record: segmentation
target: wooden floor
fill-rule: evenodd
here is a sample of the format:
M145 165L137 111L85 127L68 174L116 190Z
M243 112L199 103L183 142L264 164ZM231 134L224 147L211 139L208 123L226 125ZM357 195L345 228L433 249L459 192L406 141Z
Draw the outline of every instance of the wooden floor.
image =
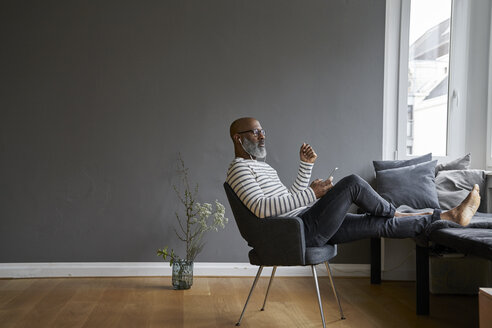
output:
M196 277L192 289L185 291L171 290L169 277L130 277L126 278L66 278L44 279L0 279L0 327L145 327L233 327L239 316L254 278ZM347 319L342 321L327 278L320 277L320 286L327 327L478 327L478 298L474 296L431 296L431 316L415 316L415 282L385 282L381 285L370 285L368 278L336 278L335 283L341 296L342 305ZM277 277L273 282L265 312L260 311L269 278L261 278L254 293L240 327L321 327L319 311L312 277Z

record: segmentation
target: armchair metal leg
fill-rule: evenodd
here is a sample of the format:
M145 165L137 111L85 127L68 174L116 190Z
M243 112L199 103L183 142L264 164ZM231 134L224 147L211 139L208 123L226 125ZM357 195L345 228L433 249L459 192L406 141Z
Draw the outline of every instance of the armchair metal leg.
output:
M272 272L271 276L267 289L263 305L261 309L261 311L264 311L267 299L272 282L276 271L277 266L274 266Z
M315 283L318 300L320 311L323 327L324 328L326 328L325 321L322 304L320 294L317 276L315 267L313 266L315 265L311 265L312 270Z
M332 288L333 292L338 303L341 319L343 320L345 319L341 305L339 297L337 292L333 281L331 268L328 261L325 262L325 263L330 281Z
M236 322L236 326L240 326L240 323L244 314L249 301L253 291L261 274L263 267L264 266L260 266L252 286L251 288L245 304L243 310L237 323Z

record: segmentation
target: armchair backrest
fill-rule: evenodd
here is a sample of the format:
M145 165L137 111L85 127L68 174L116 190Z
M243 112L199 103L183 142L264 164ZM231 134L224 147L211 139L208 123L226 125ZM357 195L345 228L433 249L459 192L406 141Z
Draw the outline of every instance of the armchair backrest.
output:
M266 219L261 219L254 215L242 202L233 190L228 183L224 183L224 188L241 235L253 249L249 252L250 263L257 265L306 265L306 248L304 232L304 226L301 218L297 217L273 217ZM327 260L336 255L336 246L324 246L323 248L330 248L320 252L326 256L319 257L315 257L316 264ZM318 251L319 247L313 247L313 254ZM316 262L317 258L321 258L320 262Z
M224 184L224 188L230 205L236 222L240 232L241 236L247 241L250 246L255 247L259 238L258 233L260 226L259 218L252 213L242 202L226 181Z

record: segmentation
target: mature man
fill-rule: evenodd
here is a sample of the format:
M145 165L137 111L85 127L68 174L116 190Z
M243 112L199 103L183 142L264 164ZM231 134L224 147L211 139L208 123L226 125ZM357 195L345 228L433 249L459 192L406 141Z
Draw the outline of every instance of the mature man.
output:
M230 135L234 144L235 158L230 165L227 175L226 181L245 205L259 218L266 218L276 216L298 216L303 220L307 246L320 246L328 243L341 243L369 237L390 237L401 238L414 237L424 232L431 223L440 219L452 221L464 226L468 225L479 206L480 200L478 185L476 185L467 197L458 207L446 212L437 209L432 212L405 214L396 212L395 207L377 194L366 181L356 175L349 175L333 185L333 176L326 180L318 179L309 184L312 168L318 156L309 144L303 143L300 149L300 163L297 176L291 188L287 189L281 182L275 170L265 162L255 160L266 157L265 132L258 121L253 118L239 118L230 125ZM347 213L353 202L367 214L353 214Z

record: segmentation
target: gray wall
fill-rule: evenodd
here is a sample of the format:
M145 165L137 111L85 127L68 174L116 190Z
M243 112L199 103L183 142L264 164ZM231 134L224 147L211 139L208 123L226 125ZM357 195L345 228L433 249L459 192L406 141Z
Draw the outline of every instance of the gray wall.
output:
M320 155L312 177L324 177L335 166L340 167L335 179L355 172L368 179L372 178L371 160L381 158L385 2L381 0L287 1L243 0L158 1L22 1L2 2L0 9L1 52L0 119L0 262L89 261L159 261L154 250L169 244L179 252L183 250L173 233L174 211L179 210L171 185L178 182L175 166L179 151L190 169L192 179L200 185L200 200L227 202L222 187L227 167L233 156L227 128L233 119L245 115L257 117L267 131L268 160L286 184L292 183L298 164L298 148L302 142L310 142ZM227 205L227 215L232 219L225 230L208 235L205 249L196 261L229 262L246 262L248 248L240 236ZM337 263L369 263L368 240L340 246Z

